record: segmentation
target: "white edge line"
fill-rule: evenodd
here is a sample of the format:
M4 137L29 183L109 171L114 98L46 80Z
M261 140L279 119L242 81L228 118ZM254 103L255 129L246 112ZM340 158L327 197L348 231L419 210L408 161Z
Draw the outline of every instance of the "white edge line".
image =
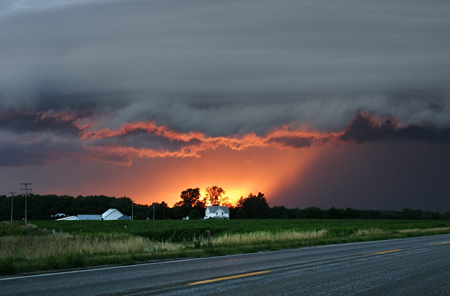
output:
M203 259L209 259L212 257L205 257L203 258L192 258L176 260L166 261L154 262L134 264L129 265L117 266L106 267L90 268L78 270L73 270L57 272L53 272L42 274L29 275L3 278L0 278L0 281L31 278L37 277L41 277L57 275L71 274L76 273L89 272L118 269L129 268L140 266L160 264L164 264L187 261Z

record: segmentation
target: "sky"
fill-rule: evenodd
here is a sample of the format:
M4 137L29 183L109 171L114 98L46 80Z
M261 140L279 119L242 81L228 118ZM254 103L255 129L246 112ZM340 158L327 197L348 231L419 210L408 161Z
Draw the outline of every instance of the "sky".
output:
M166 201L170 206L179 201L180 192L188 188L222 186L233 205L240 196L264 192L270 206L373 209L400 210L406 208L450 212L450 17L450 2L441 0L378 0L306 0L294 1L242 0L236 1L180 0L7 0L0 3L0 195L20 191L20 182L30 182L34 194L127 196L141 204Z

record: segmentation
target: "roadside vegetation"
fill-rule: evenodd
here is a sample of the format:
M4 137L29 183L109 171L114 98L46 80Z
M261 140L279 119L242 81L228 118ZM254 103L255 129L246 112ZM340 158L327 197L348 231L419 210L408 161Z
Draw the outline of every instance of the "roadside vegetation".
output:
M177 258L202 257L230 254L235 254L329 244L399 238L450 233L450 220L350 220L292 219L276 220L262 219L258 220L192 220L184 221L176 220L90 221L36 221L26 226L19 222L0 222L0 275L11 275L21 273L78 268L86 268L103 265L122 264L131 264L156 260L169 260Z

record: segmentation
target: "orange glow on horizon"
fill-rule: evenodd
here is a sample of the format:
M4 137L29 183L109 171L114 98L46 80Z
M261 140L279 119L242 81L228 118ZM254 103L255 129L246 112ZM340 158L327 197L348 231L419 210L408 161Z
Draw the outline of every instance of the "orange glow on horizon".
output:
M50 194L57 193L75 196L102 195L121 197L126 196L132 199L135 203L150 205L154 202L160 203L164 201L171 207L180 200L180 195L183 190L199 187L204 198L206 187L217 186L221 187L226 191L225 195L229 197L229 202L234 206L241 196L246 197L250 194L264 193L270 206L276 205L277 194L288 184L301 182L301 172L305 172L318 155L317 149L281 149L273 147L261 148L256 147L243 150L234 150L224 147L220 147L214 150L203 152L201 158L140 158L135 161L132 166L121 166L99 162L82 163L68 160L55 163L43 168L34 167L29 169L53 179L53 188L42 188L34 187L35 192ZM73 168L66 174L52 174L51 171L58 172L69 165ZM66 190L69 183L72 189Z
M181 158L171 159L168 163L164 162L164 166L158 167L158 175L144 172L149 169L144 163L156 161L153 159L142 159L129 168L137 167L142 173L141 180L153 180L153 185L141 186L135 189L132 193L128 191L130 195L137 203L146 204L165 201L169 206L173 206L176 202L180 201L180 195L183 190L199 187L202 197L206 197L205 188L213 186L222 187L225 191L225 196L229 196L229 201L234 207L241 196L246 197L250 194L264 193L270 205L274 205L277 194L284 185L293 182L301 182L297 177L315 160L318 154L314 149L305 149L299 150L289 149L284 151L277 148L252 148L240 151L233 150L223 147L215 150L204 152L200 158ZM155 160L162 163L162 159ZM129 191L131 186L127 186Z

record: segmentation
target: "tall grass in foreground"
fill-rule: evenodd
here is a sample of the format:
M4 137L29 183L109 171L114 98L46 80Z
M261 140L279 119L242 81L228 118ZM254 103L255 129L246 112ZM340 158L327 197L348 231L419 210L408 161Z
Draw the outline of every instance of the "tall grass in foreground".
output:
M121 233L123 234L106 234L93 236L64 234L49 234L34 236L6 236L0 237L0 275L9 275L18 273L48 270L54 270L113 264L129 264L156 259L164 259L172 256L179 257L178 252L182 252L187 246L177 243L156 242L145 238Z
M220 245L224 246L229 245L242 245L258 243L272 242L295 241L309 239L321 239L326 237L328 230L320 230L316 231L309 231L305 232L291 231L285 231L276 233L266 232L261 231L252 233L232 234L225 234L217 237L213 237L210 242L213 245Z
M180 244L157 242L140 237L123 234L109 234L90 236L77 236L69 234L57 234L55 235L33 236L8 236L0 237L0 258L4 258L8 257L13 258L33 259L71 254L106 255L117 255L178 250L185 247Z
M424 234L431 233L441 233L450 232L450 227L441 227L437 228L433 228L421 229L414 228L416 229L406 229L398 230L399 233L420 233Z

